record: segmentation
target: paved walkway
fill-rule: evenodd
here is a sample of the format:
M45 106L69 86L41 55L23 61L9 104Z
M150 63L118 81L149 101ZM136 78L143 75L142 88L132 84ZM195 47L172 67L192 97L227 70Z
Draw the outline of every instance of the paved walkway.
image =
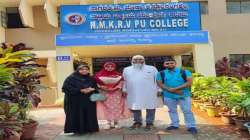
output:
M184 126L183 117L182 113L180 113L181 126L180 130L168 132L164 131L164 129L169 122L167 112L167 108L163 108L157 109L156 116L156 122L155 120L156 129L148 132L142 128L138 130L129 130L128 127L133 123L132 119L119 122L123 127L119 129L106 130L102 129L107 126L105 121L100 121L100 127L102 130L99 133L78 136L66 134L63 134L64 116L63 109L59 108L39 109L31 112L35 119L39 121L39 127L36 136L36 140L98 140L246 140L250 139L247 135L243 137L238 131L235 131L234 127L223 125L223 123L218 123L218 119L205 118L204 115L202 117L202 112L196 111L196 118L198 126L199 132L197 136L193 136L187 132ZM216 125L212 122L217 119ZM144 117L146 112L143 112Z

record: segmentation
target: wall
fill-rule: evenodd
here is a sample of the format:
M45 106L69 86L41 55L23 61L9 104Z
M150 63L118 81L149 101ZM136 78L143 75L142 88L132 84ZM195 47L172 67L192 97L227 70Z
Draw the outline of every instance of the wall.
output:
M242 14L227 14L226 11L226 4L225 0L209 0L208 5L209 3L209 14L207 15L202 16L202 25L205 30L209 30L212 40L214 44L215 58L216 60L220 59L224 56L228 56L230 54L250 54L250 25L249 27L250 21L250 13Z
M34 48L34 50L55 50L55 45L54 43L55 35L59 33L59 28L52 27L52 26L47 23L47 21L43 7L44 6L35 6L34 8L33 6L33 11L35 28L27 28L7 29L6 32L6 41L9 42L15 43L22 42L26 43L29 46Z

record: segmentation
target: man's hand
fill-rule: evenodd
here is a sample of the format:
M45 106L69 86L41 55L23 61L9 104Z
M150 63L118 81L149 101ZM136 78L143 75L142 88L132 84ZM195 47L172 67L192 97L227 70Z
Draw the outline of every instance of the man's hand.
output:
M183 94L183 92L182 91L175 88L168 88L167 90L170 92L178 94Z

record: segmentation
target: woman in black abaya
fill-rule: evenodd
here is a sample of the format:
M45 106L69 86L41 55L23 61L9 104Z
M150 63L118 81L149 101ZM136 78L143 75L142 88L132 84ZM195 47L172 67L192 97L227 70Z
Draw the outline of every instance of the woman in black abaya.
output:
M96 132L99 130L96 113L96 102L94 102L90 101L90 95L94 93L97 89L96 83L93 78L89 75L89 67L86 65L81 65L77 68L76 72L72 73L64 82L62 89L65 94L64 103L64 108L66 116L64 131L66 133L84 134L87 133Z

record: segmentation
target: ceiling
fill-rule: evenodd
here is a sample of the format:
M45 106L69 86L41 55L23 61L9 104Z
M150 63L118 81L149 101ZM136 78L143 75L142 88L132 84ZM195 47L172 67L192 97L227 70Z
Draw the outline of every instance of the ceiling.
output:
M187 53L192 51L192 49L193 45L186 44L182 44L180 45L139 45L119 46L88 46L76 47L72 47L72 50L73 54L77 54L78 56L91 57L129 57L134 55L139 54L146 56L156 56L175 55Z

